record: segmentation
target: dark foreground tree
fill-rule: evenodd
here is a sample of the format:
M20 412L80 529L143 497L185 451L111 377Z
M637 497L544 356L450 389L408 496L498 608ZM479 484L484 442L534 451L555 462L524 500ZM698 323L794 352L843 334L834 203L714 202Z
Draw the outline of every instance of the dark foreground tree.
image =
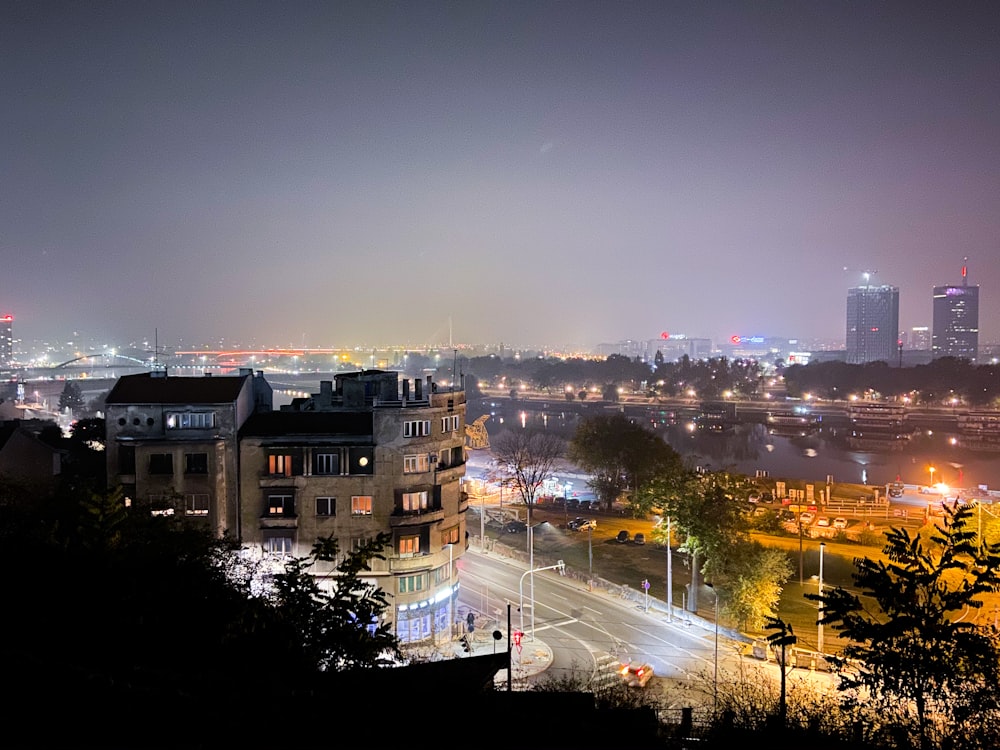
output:
M892 529L886 533L885 562L858 557L853 578L859 594L838 587L820 594L805 594L806 598L821 603L821 622L835 628L850 642L834 660L846 702L869 701L883 707L887 715L913 712L917 746L927 749L939 743L934 739L944 733L967 748L973 739L992 747L998 739L996 722L999 703L996 687L1000 679L1000 638L992 624L977 624L972 615L983 607L984 597L1000 590L1000 545L983 545L970 528L971 507L957 504L945 507L943 520L926 539L905 529Z

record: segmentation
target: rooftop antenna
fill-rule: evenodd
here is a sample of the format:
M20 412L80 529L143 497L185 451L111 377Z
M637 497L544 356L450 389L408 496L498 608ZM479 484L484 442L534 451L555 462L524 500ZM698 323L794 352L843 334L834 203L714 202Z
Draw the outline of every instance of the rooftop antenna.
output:
M449 329L449 348L453 348L452 325L452 318L450 315L448 319Z
M453 371L452 386L451 390L454 392L457 378L457 348L455 348L454 352Z
M967 276L967 264L968 260L967 256L963 258L963 264L961 272L962 278L962 283L963 287L967 286L968 279Z

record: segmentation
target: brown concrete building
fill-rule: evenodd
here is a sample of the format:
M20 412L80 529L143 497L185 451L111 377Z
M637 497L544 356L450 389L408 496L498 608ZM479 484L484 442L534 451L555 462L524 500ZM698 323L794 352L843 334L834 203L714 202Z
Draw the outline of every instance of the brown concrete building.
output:
M392 535L392 549L383 560L374 560L369 578L390 597L396 634L403 643L446 640L450 635L458 586L456 561L465 550L467 501L461 485L465 472L465 393L457 388L440 391L431 379L400 382L397 372L375 370L337 375L334 381L322 381L320 392L294 402L280 411L253 415L241 429L242 541L266 557L305 556L318 538L333 535L344 552L384 531Z
M396 372L376 370L340 374L320 384L320 392L273 411L272 390L261 373L244 370L237 376L175 377L160 373L125 376L117 382L106 398L108 485L123 485L134 504L156 513L180 513L218 534L236 538L250 554L265 564L308 555L317 539L333 535L343 553L385 531L393 538L385 560L375 560L368 578L388 595L395 633L403 643L447 640L451 636L458 585L456 561L465 550L467 499L461 488L465 470L465 393L455 386L440 390L432 380L401 380Z
M239 538L239 515L238 430L255 411L270 411L274 394L262 374L245 369L237 376L175 377L162 370L120 377L107 395L105 409L108 486L122 485L132 504L159 513L182 513L193 522L207 525L215 534Z

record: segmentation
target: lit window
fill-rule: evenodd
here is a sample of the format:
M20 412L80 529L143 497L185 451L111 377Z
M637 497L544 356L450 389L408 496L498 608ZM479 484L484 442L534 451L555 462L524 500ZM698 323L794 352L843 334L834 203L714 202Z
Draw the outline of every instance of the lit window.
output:
M423 473L430 470L430 464L428 454L412 454L410 455L404 455L403 470L404 474L415 473Z
M352 496L351 501L351 509L352 515L358 516L367 515L372 515L372 508L373 500L372 496Z
M270 516L290 516L294 515L294 496L290 494L283 494L275 493L268 495L267 503L267 514Z
M443 532L442 539L442 544L456 544L459 540L459 528L456 526Z
M214 412L172 412L167 414L166 419L166 425L167 429L205 429L215 427Z
M402 497L403 511L408 512L426 510L428 506L428 491L420 491L422 492L403 493Z
M333 497L316 497L316 516L336 516L336 499Z
M420 549L419 536L408 536L399 538L399 556L411 556L419 553Z
M187 494L185 497L185 514L191 516L207 516L209 512L209 494Z
M268 456L268 474L278 476L292 476L292 455L273 454Z

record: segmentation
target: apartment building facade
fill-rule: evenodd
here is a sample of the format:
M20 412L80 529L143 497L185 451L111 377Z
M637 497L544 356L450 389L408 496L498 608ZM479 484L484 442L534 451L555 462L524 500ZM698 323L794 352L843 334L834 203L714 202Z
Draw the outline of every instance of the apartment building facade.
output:
M432 380L400 380L398 372L374 370L336 375L335 381L321 381L320 393L296 400L278 411L253 415L241 430L242 537L244 544L270 558L306 555L317 538L333 535L343 553L383 532L391 533L392 545L384 560L374 560L368 578L388 594L395 632L403 644L450 639L458 590L457 559L465 552L467 499L461 487L465 471L465 393L452 387L439 392Z
M278 565L287 558L307 556L317 539L333 535L343 554L384 531L392 536L392 549L383 550L386 560L374 560L366 578L386 592L395 631L403 643L448 640L451 636L458 585L456 561L465 550L467 499L461 488L465 470L465 393L454 386L440 392L431 379L408 381L391 371L373 370L335 375L335 380L320 382L320 391L274 411L271 389L262 375L243 370L239 376L206 377L128 376L119 380L106 398L108 484L122 484L131 500L155 513L172 512L238 540L250 556ZM313 568L318 577L330 573L333 565Z

